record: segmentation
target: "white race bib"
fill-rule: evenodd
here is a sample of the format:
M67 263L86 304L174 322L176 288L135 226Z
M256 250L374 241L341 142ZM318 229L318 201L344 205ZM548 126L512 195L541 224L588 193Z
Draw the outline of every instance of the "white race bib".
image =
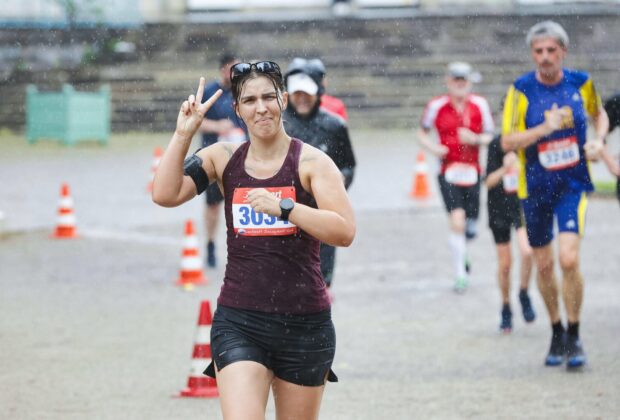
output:
M463 187L467 187L475 185L478 181L478 174L476 166L466 163L456 162L448 164L444 175L445 179L448 183Z
M574 166L578 164L580 156L576 136L570 137L542 143L538 145L538 156L540 164L548 170L553 171L559 170Z
M246 139L246 136L244 130L240 128L235 128L226 133L227 134L222 134L218 136L218 142L243 143Z
M258 213L253 210L247 200L247 194L253 188L236 188L233 195L232 206L233 227L235 233L245 236L280 236L293 235L297 233L297 227L289 221L284 221L276 217L263 213ZM291 186L285 187L270 187L265 189L282 199L289 198L296 200L296 194L295 187Z
M502 183L505 193L509 194L513 194L517 192L518 182L518 169L515 167L513 167L504 174L502 178Z

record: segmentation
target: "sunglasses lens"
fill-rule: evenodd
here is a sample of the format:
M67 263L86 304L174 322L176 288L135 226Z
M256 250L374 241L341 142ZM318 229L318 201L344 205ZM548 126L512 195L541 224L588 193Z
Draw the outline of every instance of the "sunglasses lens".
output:
M251 65L248 63L238 63L231 67L231 78L234 78L244 74L249 73L251 69Z
M277 64L273 62L267 61L262 62L256 63L256 67L259 72L268 73L279 73L279 68Z
M255 68L257 72L262 73L276 74L281 75L280 68L276 63L269 61L264 61L256 63L238 63L231 67L231 81L238 77L247 74L251 72L252 68Z

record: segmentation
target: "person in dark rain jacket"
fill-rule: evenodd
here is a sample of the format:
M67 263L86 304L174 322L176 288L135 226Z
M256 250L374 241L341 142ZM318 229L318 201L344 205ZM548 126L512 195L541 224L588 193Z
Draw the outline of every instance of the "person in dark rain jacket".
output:
M345 186L348 189L352 182L354 177L356 162L350 139L346 122L341 118L320 108L321 96L324 91L320 82L321 76L313 66L302 65L300 66L289 66L289 71L285 76L285 81L289 95L289 103L284 115L284 126L287 133L325 152L335 163L342 174ZM328 288L332 284L335 261L335 248L325 244L321 244L321 270Z

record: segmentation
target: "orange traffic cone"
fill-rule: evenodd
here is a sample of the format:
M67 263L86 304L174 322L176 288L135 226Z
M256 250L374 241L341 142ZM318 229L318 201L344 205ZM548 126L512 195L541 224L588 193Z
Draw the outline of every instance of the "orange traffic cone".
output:
M73 210L74 202L70 195L70 191L69 187L65 182L61 186L61 196L59 201L58 216L58 220L56 228L51 238L62 239L76 238L78 236L76 230L76 219Z
M430 197L430 190L427 175L428 170L428 166L426 163L424 154L421 150L418 154L417 159L415 170L414 179L410 196L415 199L424 199Z
M207 376L203 372L211 362L212 356L210 342L210 333L212 322L212 316L209 301L202 301L199 314L197 332L193 351L191 368L189 377L187 387L178 393L180 397L192 397L211 398L219 396L215 379Z
M190 290L192 289L194 285L205 284L207 280L203 272L203 265L199 254L198 245L198 241L192 220L187 220L185 228L185 240L182 255L180 275L178 281L177 279L176 284Z
M147 192L152 192L155 173L158 167L163 153L161 148L160 147L156 147L154 151L154 155L151 167L151 177L149 182L147 186Z

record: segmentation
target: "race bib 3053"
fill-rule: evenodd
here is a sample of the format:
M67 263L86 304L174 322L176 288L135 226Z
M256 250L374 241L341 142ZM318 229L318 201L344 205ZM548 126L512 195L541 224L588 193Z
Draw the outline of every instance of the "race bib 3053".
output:
M297 227L289 221L284 221L276 217L263 213L255 212L247 201L247 194L253 188L236 188L233 194L232 207L233 227L235 233L245 236L280 236L293 235L297 233ZM269 187L265 189L281 199L290 198L296 201L296 194L295 187L291 186L283 187Z

